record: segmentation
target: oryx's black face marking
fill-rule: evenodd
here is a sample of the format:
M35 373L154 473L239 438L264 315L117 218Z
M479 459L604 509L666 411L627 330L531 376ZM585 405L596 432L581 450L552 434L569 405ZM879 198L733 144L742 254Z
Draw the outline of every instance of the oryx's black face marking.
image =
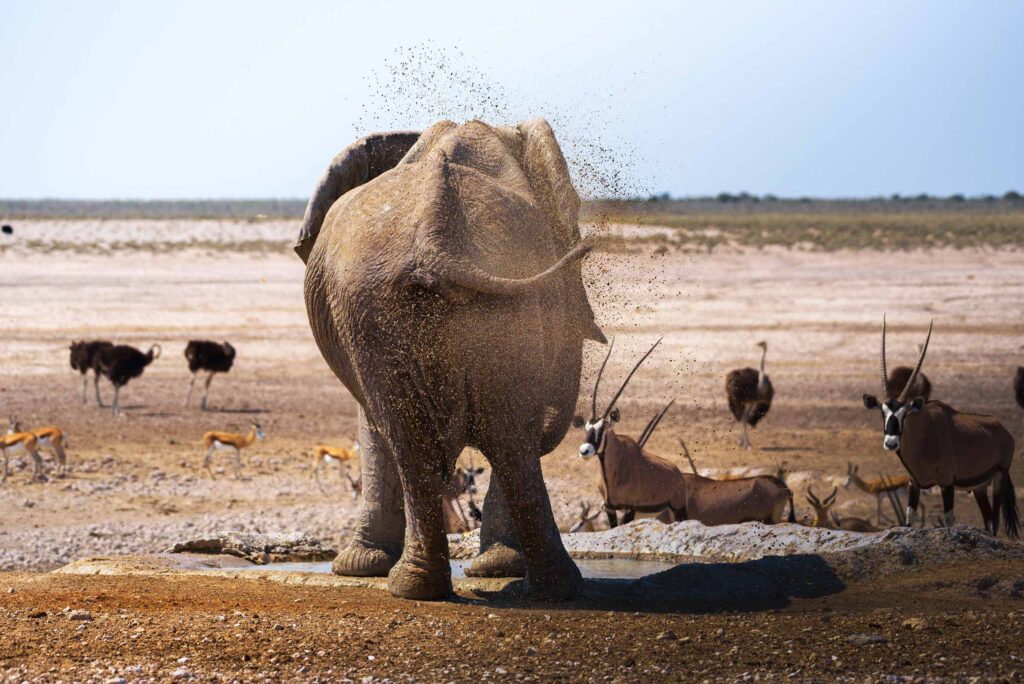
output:
M866 408L871 409L878 408L882 414L883 420L883 447L890 451L898 451L900 447L900 441L904 427L904 423L906 416L923 408L924 400L919 397L908 403L895 400L888 400L882 403L874 395L864 395L864 404Z
M471 495L476 494L477 492L477 486L475 482L475 477L483 473L485 468L466 468L460 467L459 470L464 480L465 485L463 491Z
M579 446L579 454L582 458L586 459L604 452L607 430L613 426L615 422L618 422L620 415L617 409L613 409L606 418L602 418L593 423L589 421L585 422L582 426L585 431L585 441Z

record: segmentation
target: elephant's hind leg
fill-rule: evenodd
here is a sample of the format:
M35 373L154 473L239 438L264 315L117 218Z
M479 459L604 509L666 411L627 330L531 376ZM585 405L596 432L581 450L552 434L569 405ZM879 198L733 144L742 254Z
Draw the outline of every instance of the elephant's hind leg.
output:
M402 553L405 524L401 484L395 463L382 440L367 420L365 412L359 408L359 436L363 501L354 535L348 546L340 552L333 562L332 570L335 574L351 576L386 576Z
M527 582L531 595L539 600L558 601L574 599L582 593L583 583L580 571L566 552L555 524L540 466L539 451L527 448L493 456L490 460L493 470L493 476L499 478L525 558Z
M480 535L480 553L465 571L467 576L478 577L525 577L526 568L507 503L498 478L492 477L484 502L483 517Z
M395 460L401 480L406 516L404 547L401 557L388 573L390 593L397 597L418 600L434 600L446 598L451 594L451 574L447 536L444 532L442 505L441 467L446 459L439 442L435 442L424 435L411 435L397 425L382 426L383 437Z

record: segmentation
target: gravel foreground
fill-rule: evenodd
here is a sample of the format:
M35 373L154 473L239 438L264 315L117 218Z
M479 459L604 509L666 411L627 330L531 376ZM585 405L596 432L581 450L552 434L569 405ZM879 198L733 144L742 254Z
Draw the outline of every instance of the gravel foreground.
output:
M771 607L708 613L674 600L614 596L589 580L584 598L566 605L525 604L516 584L497 592L462 592L448 602L431 603L396 600L379 590L285 585L258 580L222 578L0 574L0 681L143 682L170 681L612 681L1019 681L1024 670L1020 633L1024 626L1024 567L1014 560L925 567L914 573L851 584L816 598L773 598Z

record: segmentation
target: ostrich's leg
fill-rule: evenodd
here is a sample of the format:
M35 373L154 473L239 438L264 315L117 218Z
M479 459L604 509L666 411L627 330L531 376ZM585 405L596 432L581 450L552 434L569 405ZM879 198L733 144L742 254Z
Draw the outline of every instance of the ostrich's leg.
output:
M196 373L193 373L189 383L186 398L184 403L184 407L189 407L191 395L193 390L197 375Z
M742 431L740 444L741 448L747 449L751 449L751 444L749 440L748 431L748 425L746 419L744 419L741 424L742 427Z
M97 404L100 408L104 406L101 396L99 386L99 374L94 371L94 387Z
M207 408L207 402L209 391L210 385L214 376L214 372L211 372L206 380L204 388L204 394L201 401L200 408L205 411Z
M234 452L234 471L235 479L240 481L241 477L240 449L237 447L235 447Z
M82 373L82 406L86 405L87 401L87 373Z
M120 385L114 385L114 396L112 406L114 416L121 417L121 412L119 404L119 395Z

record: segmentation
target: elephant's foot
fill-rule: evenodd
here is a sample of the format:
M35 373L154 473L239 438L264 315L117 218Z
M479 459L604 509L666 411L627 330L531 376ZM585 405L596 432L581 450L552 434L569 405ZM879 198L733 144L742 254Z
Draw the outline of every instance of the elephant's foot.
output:
M527 574L524 561L521 551L499 543L493 543L486 550L479 554L465 570L466 577L523 577Z
M396 597L415 600L439 600L447 598L452 592L450 567L446 559L442 558L440 563L432 563L423 565L402 558L388 573L388 587L391 594Z
M401 555L401 547L386 545L375 546L359 540L353 539L348 546L337 555L332 564L332 572L339 575L369 577L386 577Z
M579 597L583 592L584 585L581 573L575 563L563 551L563 559L555 562L546 562L541 570L528 573L526 578L530 597L540 601L556 602L572 600Z

